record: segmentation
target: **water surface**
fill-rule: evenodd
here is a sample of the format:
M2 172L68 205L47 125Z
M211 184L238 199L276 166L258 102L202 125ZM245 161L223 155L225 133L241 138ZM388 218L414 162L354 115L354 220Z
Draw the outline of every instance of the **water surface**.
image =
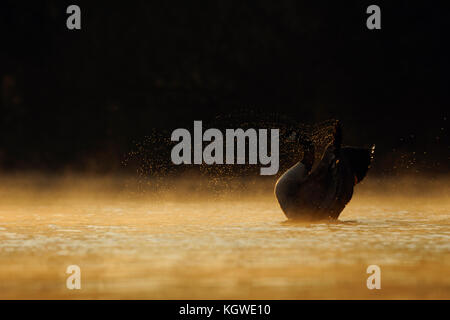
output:
M34 185L5 187L0 191L0 298L36 298L189 299L383 299L450 298L450 202L446 193L437 192L433 195L399 197L389 192L380 193L362 185L336 223L287 223L271 192L265 191L255 195L243 190L239 196L219 197L206 194L200 196L131 196L127 192L104 191L100 182L95 188L66 185L55 188ZM66 268L70 265L79 265L82 273L82 290L66 289ZM366 267L374 264L380 266L382 274L381 290L368 290Z

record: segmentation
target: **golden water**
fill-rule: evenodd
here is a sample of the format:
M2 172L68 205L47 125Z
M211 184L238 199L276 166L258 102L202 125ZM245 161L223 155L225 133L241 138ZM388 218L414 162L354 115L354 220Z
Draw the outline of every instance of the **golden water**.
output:
M203 192L200 196L186 188L166 194L135 195L126 188L111 188L112 182L107 180L80 179L84 184L67 179L60 183L49 183L47 178L34 179L22 177L4 179L0 191L0 298L78 299L83 298L144 299L373 299L450 298L450 205L448 185L438 181L432 189L416 183L416 190L405 192L408 182L388 187L382 184L359 184L353 199L336 223L315 223L297 224L287 223L266 183L259 190L248 188L231 195L213 196ZM82 290L67 290L65 269L70 265L77 265L81 267ZM381 290L369 290L366 285L368 265L378 265L381 269Z

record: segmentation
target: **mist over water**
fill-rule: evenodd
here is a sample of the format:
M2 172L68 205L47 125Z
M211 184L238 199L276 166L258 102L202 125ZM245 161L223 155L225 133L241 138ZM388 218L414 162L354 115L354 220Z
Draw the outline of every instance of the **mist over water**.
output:
M204 299L233 298L238 299L393 298L429 298L446 299L450 298L450 177L402 177L387 179L370 177L357 186L352 200L336 222L302 223L287 222L273 195L274 178L229 180L223 185L216 181L213 189L208 179L193 176L165 181L162 187L145 189L140 181L129 177L47 176L24 175L3 177L0 189L0 298L89 298ZM82 290L66 290L66 267L74 264L80 266L82 275ZM381 290L368 290L366 268L374 264L380 266L382 275Z

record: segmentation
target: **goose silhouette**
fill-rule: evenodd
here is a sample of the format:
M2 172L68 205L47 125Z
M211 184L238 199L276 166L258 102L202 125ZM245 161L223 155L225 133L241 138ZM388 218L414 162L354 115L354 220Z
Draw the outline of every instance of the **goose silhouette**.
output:
M374 145L370 148L364 148L341 146L342 140L342 128L340 122L336 121L334 128L333 140L327 147L320 160L314 168L315 150L314 145L310 139L301 138L304 149L303 159L286 171L277 181L275 187L275 194L281 208L289 220L312 220L337 219L347 204L352 198L354 186L363 180L366 175L371 163L375 147Z

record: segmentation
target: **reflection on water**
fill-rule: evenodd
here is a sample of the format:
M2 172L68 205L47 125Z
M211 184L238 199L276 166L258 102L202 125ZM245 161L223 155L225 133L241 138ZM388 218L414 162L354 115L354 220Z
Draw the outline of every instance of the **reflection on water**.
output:
M252 299L377 298L450 298L450 202L446 193L416 197L393 198L391 193L378 194L362 186L336 223L297 223L287 222L270 191L256 195L224 198L203 197L178 199L174 197L133 197L124 192L102 192L98 189L74 188L37 189L33 185L33 192L28 188L3 187L0 193L0 298L81 298L214 299L219 298ZM78 291L65 289L66 267L73 264L80 265L82 274L82 289ZM382 274L382 290L368 290L366 286L366 268L373 264L380 265Z

